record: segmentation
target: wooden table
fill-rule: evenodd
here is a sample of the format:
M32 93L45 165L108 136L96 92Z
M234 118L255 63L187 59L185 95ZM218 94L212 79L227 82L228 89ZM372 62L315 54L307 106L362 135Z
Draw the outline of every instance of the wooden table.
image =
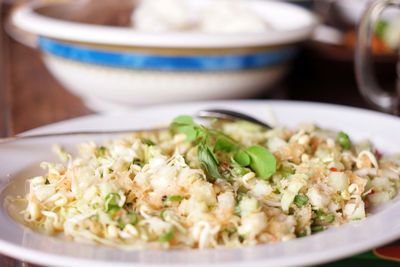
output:
M24 46L3 35L2 48L5 64L3 68L2 76L0 80L9 92L4 100L10 105L12 133L18 133L50 123L94 113L83 105L81 100L67 92L46 70L40 59L40 53ZM355 82L351 63L346 61L336 62L315 54L314 50L306 49L297 59L290 74L286 80L277 86L272 93L259 94L254 98L261 99L269 98L316 101L362 107L367 107L366 103L359 95ZM31 264L25 264L5 256L0 256L0 266L8 267L15 266L35 266ZM394 71L390 66L381 78L390 86L394 83ZM3 105L3 115L5 110Z

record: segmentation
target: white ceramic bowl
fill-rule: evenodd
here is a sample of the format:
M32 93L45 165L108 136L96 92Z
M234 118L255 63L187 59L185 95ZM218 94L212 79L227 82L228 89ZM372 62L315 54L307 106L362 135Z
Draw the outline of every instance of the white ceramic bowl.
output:
M43 59L48 69L67 89L83 98L90 107L96 110L105 110L149 104L178 101L234 98L250 96L261 90L267 90L283 76L291 59L295 55L296 44L308 38L316 24L316 20L312 14L306 10L290 4L274 1L252 0L239 0L267 20L274 28L272 32L245 34L210 34L194 32L148 33L136 31L132 28L94 25L68 21L56 18L58 13L74 3L45 3L22 6L13 13L12 22L18 28L38 36L37 46L43 53ZM190 0L190 6L199 10L213 0ZM46 8L46 16L40 11Z

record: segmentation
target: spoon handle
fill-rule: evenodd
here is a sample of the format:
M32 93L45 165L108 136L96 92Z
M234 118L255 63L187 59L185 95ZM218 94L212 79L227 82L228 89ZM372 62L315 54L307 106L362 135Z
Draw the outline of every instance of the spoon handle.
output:
M73 131L69 132L47 133L41 134L23 135L19 135L0 139L0 144L24 139L44 138L48 137L65 136L92 135L122 134L144 132L155 131L159 131L169 129L165 126L163 127L156 127L144 129L136 129L114 130ZM262 121L250 116L243 113L238 112L230 110L216 109L208 109L199 111L195 116L200 118L211 119L239 120L248 121L259 125L268 129L271 129L272 127Z
M68 136L91 135L97 135L120 134L124 134L135 133L160 131L168 129L167 127L161 127L157 128L137 129L115 130L104 130L82 131L61 132L51 133L38 134L24 135L18 135L10 137L4 138L0 138L0 144L2 143L6 143L19 140L34 139L62 136Z
M230 110L218 109L206 109L208 110L203 110L199 111L196 115L201 118L208 118L210 119L215 118L229 120L242 120L251 122L259 125L268 129L272 129L272 127L266 123L253 117L243 113Z

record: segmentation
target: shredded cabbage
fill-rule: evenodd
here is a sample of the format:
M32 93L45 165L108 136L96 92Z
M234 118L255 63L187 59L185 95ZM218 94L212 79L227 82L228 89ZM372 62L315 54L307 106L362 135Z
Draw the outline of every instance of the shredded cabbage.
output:
M350 148L341 146L335 138L338 133L318 128L314 125L305 125L297 129L277 128L269 130L241 123L218 123L213 127L239 144L264 146L272 152L277 161L276 172L267 180L258 178L255 172L234 162L232 155L224 151L215 152L221 177L212 181L208 180L196 153L197 148L181 134L168 131L141 133L134 134L102 144L91 142L78 145L78 155L72 155L60 147L53 148L64 163L41 163L45 173L31 178L24 217L29 224L49 234L61 234L73 240L97 243L126 249L141 248L195 248L236 247L289 240L366 217L371 206L389 201L397 194L400 186L400 160L386 156L381 159L372 146L352 144Z

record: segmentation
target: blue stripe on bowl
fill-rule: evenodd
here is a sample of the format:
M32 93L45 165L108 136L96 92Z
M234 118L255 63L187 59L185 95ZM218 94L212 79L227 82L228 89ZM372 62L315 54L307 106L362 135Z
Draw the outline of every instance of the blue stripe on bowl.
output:
M295 55L295 50L293 47L248 54L208 55L184 55L180 56L154 55L142 53L102 50L69 44L42 37L39 37L39 47L44 52L64 58L85 63L103 65L114 67L134 69L172 70L183 71L198 71L237 70L266 67L282 63L291 59Z

